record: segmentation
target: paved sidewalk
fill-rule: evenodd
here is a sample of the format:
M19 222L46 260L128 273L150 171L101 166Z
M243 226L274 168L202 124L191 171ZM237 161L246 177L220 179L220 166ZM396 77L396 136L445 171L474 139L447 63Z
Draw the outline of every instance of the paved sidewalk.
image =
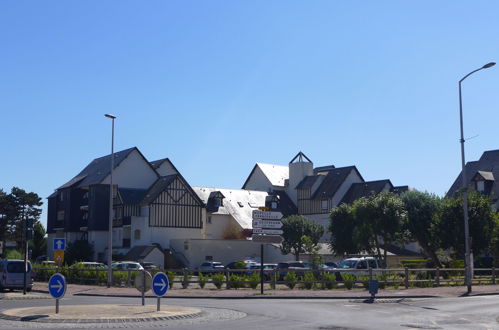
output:
M175 288L167 292L165 298L275 298L292 299L303 298L308 298L355 299L362 299L370 296L367 290L361 289L345 290L347 289L321 290L290 289L265 290L263 297L259 289L255 290L249 289L203 289L187 289ZM394 289L380 290L376 297L381 298L420 298L457 297L466 296L466 287L462 286L451 287ZM134 288L125 288L85 285L69 284L65 294L96 296L140 297L140 293ZM473 287L473 293L469 296L492 295L499 294L499 285L482 285ZM34 285L33 290L37 292L48 293L47 284L38 282ZM146 297L155 297L150 290L146 293Z

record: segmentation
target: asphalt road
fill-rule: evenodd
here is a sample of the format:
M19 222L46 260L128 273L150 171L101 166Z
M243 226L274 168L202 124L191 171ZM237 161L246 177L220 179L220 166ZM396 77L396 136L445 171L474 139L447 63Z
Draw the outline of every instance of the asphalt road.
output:
M163 299L162 304L198 307L205 311L205 316L195 319L136 323L108 324L53 324L0 320L0 329L27 328L63 328L67 329L88 328L130 328L153 329L161 328L180 329L215 329L219 330L274 329L320 329L324 330L343 329L499 329L499 296L490 296L455 298L415 299L399 301L391 300L370 304L355 300L277 299ZM69 296L61 300L61 313L71 305L96 304L141 304L140 298L125 298ZM25 307L54 305L54 301L50 299L36 299L34 300L0 300L0 310ZM147 299L147 304L156 304L156 299ZM124 306L123 313L127 312Z

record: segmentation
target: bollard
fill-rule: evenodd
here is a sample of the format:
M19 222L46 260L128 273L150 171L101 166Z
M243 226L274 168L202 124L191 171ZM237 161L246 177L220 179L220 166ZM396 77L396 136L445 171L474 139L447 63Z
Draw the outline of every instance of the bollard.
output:
M435 280L437 288L439 285L440 287L440 270L438 266L436 269Z
M230 282L230 278L229 274L230 274L229 270L226 270L226 289L230 289L230 285L229 280Z
M142 288L141 292L142 298L142 306L146 305L145 304L145 291L146 281L146 277L145 270L142 270Z
M496 285L494 284L496 284L495 273L495 267L492 267L492 284Z
M404 280L405 288L408 289L409 287L409 271L407 267L405 267L404 272L405 272L405 276Z

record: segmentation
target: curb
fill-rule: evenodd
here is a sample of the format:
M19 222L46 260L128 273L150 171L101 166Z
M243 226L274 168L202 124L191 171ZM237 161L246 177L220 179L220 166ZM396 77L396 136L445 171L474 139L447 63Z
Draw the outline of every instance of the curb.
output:
M7 315L0 312L0 319L12 321L30 322L45 323L108 323L121 323L144 322L174 320L189 319L199 317L203 315L202 310L200 312L182 315L165 316L159 317L137 318L127 318L121 319L117 318L111 319L57 319L39 318L43 316L36 315L20 317L16 316Z

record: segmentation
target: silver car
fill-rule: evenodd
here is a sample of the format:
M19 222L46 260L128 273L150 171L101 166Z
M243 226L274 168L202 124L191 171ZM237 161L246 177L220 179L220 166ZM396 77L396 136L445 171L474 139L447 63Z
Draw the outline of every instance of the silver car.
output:
M13 290L16 289L23 289L24 285L24 278L25 268L24 261L22 260L5 259L0 261L0 291L7 289ZM33 286L32 271L32 267L30 262L28 260L27 274L26 272L27 286L27 291L31 291Z

